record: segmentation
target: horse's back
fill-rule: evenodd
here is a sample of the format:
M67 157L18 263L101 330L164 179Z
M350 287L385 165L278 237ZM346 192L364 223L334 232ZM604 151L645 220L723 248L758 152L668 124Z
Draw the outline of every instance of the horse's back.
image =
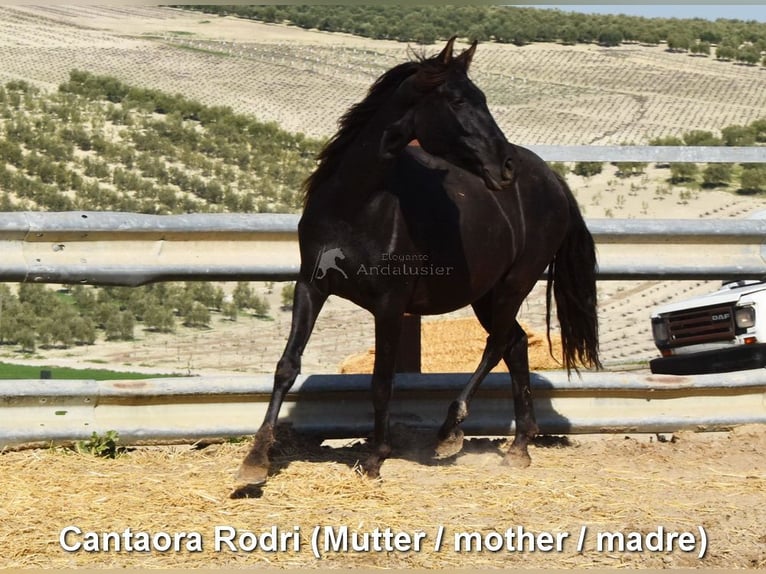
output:
M529 221L552 232L558 227L562 237L569 225L572 205L576 206L576 202L566 182L539 155L524 147L509 143L514 175L511 187L521 213Z

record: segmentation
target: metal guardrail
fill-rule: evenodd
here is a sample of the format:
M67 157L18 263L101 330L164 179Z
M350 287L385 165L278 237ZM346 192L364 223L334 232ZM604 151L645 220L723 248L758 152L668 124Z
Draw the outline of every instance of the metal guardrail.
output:
M273 378L262 375L251 377L213 377L111 381L0 381L0 395L3 407L0 422L0 450L31 444L66 443L89 438L93 432L117 431L124 444L158 441L186 440L254 434L265 413ZM725 385L720 375L686 377L616 373L582 373L582 377L568 380L565 372L532 373L532 384L538 423L544 433L673 432L684 429L701 430L723 430L742 423L766 423L766 371L760 370L726 374ZM369 375L301 375L286 399L281 412L281 420L289 420L295 430L327 438L365 437L372 429L373 414L369 393ZM398 374L396 378L391 421L435 433L443 421L448 406L465 384L469 374ZM513 432L513 406L508 375L490 374L476 395L468 419L460 426L469 435L507 435Z
M53 213L26 212L22 213L0 213L0 281L101 284L133 286L163 280L293 280L298 274L297 215L255 214L206 214L159 216L107 212ZM762 278L766 259L766 221L668 220L632 220L608 219L587 221L599 249L600 279L665 279ZM741 162L766 163L766 146L744 147L712 146L538 146L528 146L548 161ZM690 258L690 247L705 257Z
M55 283L79 283L134 286L157 281L178 280L292 280L296 278L300 262L297 239L298 216L270 214L205 214L160 216L104 212L71 212L59 213L20 212L0 214L0 281ZM593 219L586 221L597 243L600 279L674 279L759 278L766 275L766 220L682 220Z
M78 283L134 286L157 281L176 280L288 280L296 278L299 264L296 215L245 214L203 214L160 216L126 213L100 212L16 212L0 214L0 281L55 283Z
M552 145L528 145L527 147L548 161L576 162L581 161L608 162L647 162L670 163L674 162L711 163L766 163L766 146L748 146L603 146L581 145L570 146Z
M684 279L761 278L766 277L766 220L640 220L600 219L587 222L597 244L599 267L599 279Z

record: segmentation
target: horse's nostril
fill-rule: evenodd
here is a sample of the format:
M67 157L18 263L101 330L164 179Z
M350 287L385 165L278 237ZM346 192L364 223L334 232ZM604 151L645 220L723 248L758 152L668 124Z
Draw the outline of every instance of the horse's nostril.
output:
M504 164L503 175L504 179L510 180L512 177L514 169L513 161L511 159L507 159Z

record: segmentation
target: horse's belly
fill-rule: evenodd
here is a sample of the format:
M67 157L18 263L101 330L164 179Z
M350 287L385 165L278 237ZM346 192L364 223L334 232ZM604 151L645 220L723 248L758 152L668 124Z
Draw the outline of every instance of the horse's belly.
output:
M478 268L464 267L457 265L439 265L429 266L423 269L414 286L407 311L411 313L427 315L447 313L464 307L471 304L492 289L505 273L507 267L500 256L495 262L490 262Z

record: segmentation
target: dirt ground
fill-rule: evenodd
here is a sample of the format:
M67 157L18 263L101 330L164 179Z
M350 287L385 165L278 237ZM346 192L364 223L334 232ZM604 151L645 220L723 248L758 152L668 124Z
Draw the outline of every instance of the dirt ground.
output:
M284 434L273 457L275 471L264 488L236 491L233 475L248 447L247 443L210 445L204 448L173 446L137 448L112 461L56 448L0 454L0 475L5 495L0 510L0 567L106 568L231 567L320 568L517 568L766 568L766 426L749 425L721 433L544 437L530 449L533 465L520 471L501 466L499 439L472 439L456 461L435 463L429 457L431 439L398 428L395 454L384 464L380 481L358 477L354 466L366 453L361 442L318 447ZM85 544L95 533L132 531L137 546L140 533L186 534L178 551L64 551L60 538L69 526L80 529L65 536L64 545ZM217 527L247 548L255 536L262 548L233 551L224 543L215 548ZM351 542L379 532L379 549L355 550ZM273 533L290 534L283 549L269 547ZM318 526L320 560L312 552L312 536ZM625 537L625 547L608 545L610 535ZM331 548L342 543L342 527L347 527L347 550ZM419 552L413 547L416 536L422 536ZM470 550L462 536L474 537ZM392 549L385 548L387 530Z

